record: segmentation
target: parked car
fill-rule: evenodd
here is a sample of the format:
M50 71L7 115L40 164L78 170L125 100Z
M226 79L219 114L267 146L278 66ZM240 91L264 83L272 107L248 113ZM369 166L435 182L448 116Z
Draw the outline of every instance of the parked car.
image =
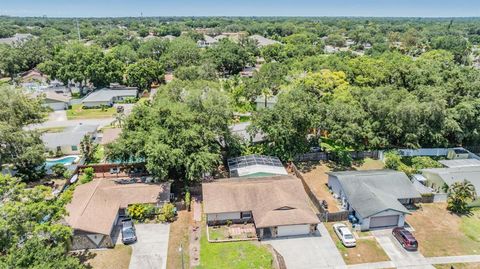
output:
M345 224L341 223L335 223L333 226L334 231L342 242L343 245L347 247L355 247L356 245L356 240L349 228Z
M135 229L133 222L130 218L128 218L122 220L122 242L125 244L133 243L137 241L137 239Z
M416 251L418 248L418 243L413 234L406 230L405 228L401 227L395 227L392 232L393 236L397 239L404 249L412 251Z

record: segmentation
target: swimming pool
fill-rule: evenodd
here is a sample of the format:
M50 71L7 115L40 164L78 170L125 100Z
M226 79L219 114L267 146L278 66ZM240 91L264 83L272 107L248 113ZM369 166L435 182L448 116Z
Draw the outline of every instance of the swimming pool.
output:
M80 156L74 155L69 155L71 156L67 156L55 159L47 159L45 163L47 169L48 168L53 166L56 164L70 165L78 161L79 157Z

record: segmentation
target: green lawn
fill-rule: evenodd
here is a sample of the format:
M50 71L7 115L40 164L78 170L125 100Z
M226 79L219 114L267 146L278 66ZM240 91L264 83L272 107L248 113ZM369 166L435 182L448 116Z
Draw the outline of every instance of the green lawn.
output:
M463 216L461 219L460 229L467 237L475 241L480 245L480 209L475 209L470 212L473 213L469 216Z
M45 133L57 133L62 132L67 128L65 127L46 127L48 128L43 128L37 129L37 131Z
M78 119L86 119L103 118L107 118L112 117L116 113L116 109L114 107L108 108L104 110L100 109L82 109L82 105L80 104L75 104L77 105L72 105L71 109L67 110L67 117L69 120Z
M272 255L266 247L250 241L218 243L209 243L206 237L205 231L203 231L201 240L200 241L200 266L196 267L199 269L215 269L219 268L240 269L273 269L272 262L273 259Z

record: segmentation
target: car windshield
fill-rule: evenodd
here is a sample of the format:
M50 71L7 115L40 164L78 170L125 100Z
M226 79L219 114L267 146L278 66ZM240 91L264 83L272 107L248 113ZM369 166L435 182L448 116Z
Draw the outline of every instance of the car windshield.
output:
M123 237L125 238L129 238L134 237L134 233L133 229L129 228L125 229L123 229Z
M353 239L354 237L350 234L346 234L344 235L345 239Z

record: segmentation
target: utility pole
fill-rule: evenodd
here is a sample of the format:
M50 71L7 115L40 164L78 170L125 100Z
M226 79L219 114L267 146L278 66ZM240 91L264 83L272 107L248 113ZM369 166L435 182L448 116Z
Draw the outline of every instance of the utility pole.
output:
M78 38L79 42L81 39L79 27L78 18L76 18L76 25Z

